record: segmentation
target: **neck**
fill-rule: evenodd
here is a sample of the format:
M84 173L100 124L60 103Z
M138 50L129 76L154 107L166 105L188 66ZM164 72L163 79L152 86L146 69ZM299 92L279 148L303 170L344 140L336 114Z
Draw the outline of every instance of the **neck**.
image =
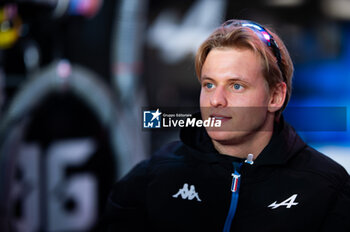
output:
M247 158L248 153L249 154L254 154L254 158L255 160L258 156L267 145L269 142L272 136L272 131L266 131L262 132L258 132L253 136L257 137L253 140L249 140L245 142L233 143L224 143L213 140L212 141L216 150L220 153L222 154L226 154L234 157L243 158Z

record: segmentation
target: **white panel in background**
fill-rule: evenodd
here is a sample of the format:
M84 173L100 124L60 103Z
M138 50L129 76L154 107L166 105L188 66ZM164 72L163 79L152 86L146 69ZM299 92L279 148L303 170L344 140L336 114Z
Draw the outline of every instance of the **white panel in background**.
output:
M226 1L224 0L197 0L185 14L183 19L179 20L177 16L180 15L173 9L167 9L160 13L148 30L147 40L150 45L151 46L159 49L164 60L169 63L175 63L192 53L194 55L200 44L210 35L210 33L224 21Z
M350 146L344 146L332 145L329 145L325 146L315 146L316 149L324 154L328 156L340 164L346 169L349 174L350 172Z

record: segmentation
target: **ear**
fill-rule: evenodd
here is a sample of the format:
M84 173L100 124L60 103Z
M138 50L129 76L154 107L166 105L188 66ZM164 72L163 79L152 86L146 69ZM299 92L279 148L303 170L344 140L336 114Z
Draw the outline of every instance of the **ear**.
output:
M269 103L268 106L268 111L273 113L279 110L283 105L286 97L287 87L285 82L281 82L277 84L276 84L274 88L271 90Z

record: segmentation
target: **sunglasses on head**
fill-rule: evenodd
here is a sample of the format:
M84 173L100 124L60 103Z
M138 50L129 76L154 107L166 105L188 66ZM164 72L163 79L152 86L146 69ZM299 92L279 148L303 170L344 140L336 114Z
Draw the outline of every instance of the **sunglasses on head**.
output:
M227 20L223 25L223 27L228 27L232 26L237 27L243 27L248 28L254 31L260 39L265 44L272 49L273 53L276 58L277 62L277 64L282 74L284 81L285 77L282 65L281 53L279 48L276 42L271 34L262 26L252 21L246 20Z

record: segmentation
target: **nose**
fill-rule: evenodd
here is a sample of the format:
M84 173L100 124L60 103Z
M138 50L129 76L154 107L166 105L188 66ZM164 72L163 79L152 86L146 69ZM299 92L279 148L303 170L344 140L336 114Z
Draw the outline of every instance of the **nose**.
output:
M226 94L224 88L220 87L217 87L213 93L211 97L210 102L211 106L216 107L226 107L227 105L227 101Z

